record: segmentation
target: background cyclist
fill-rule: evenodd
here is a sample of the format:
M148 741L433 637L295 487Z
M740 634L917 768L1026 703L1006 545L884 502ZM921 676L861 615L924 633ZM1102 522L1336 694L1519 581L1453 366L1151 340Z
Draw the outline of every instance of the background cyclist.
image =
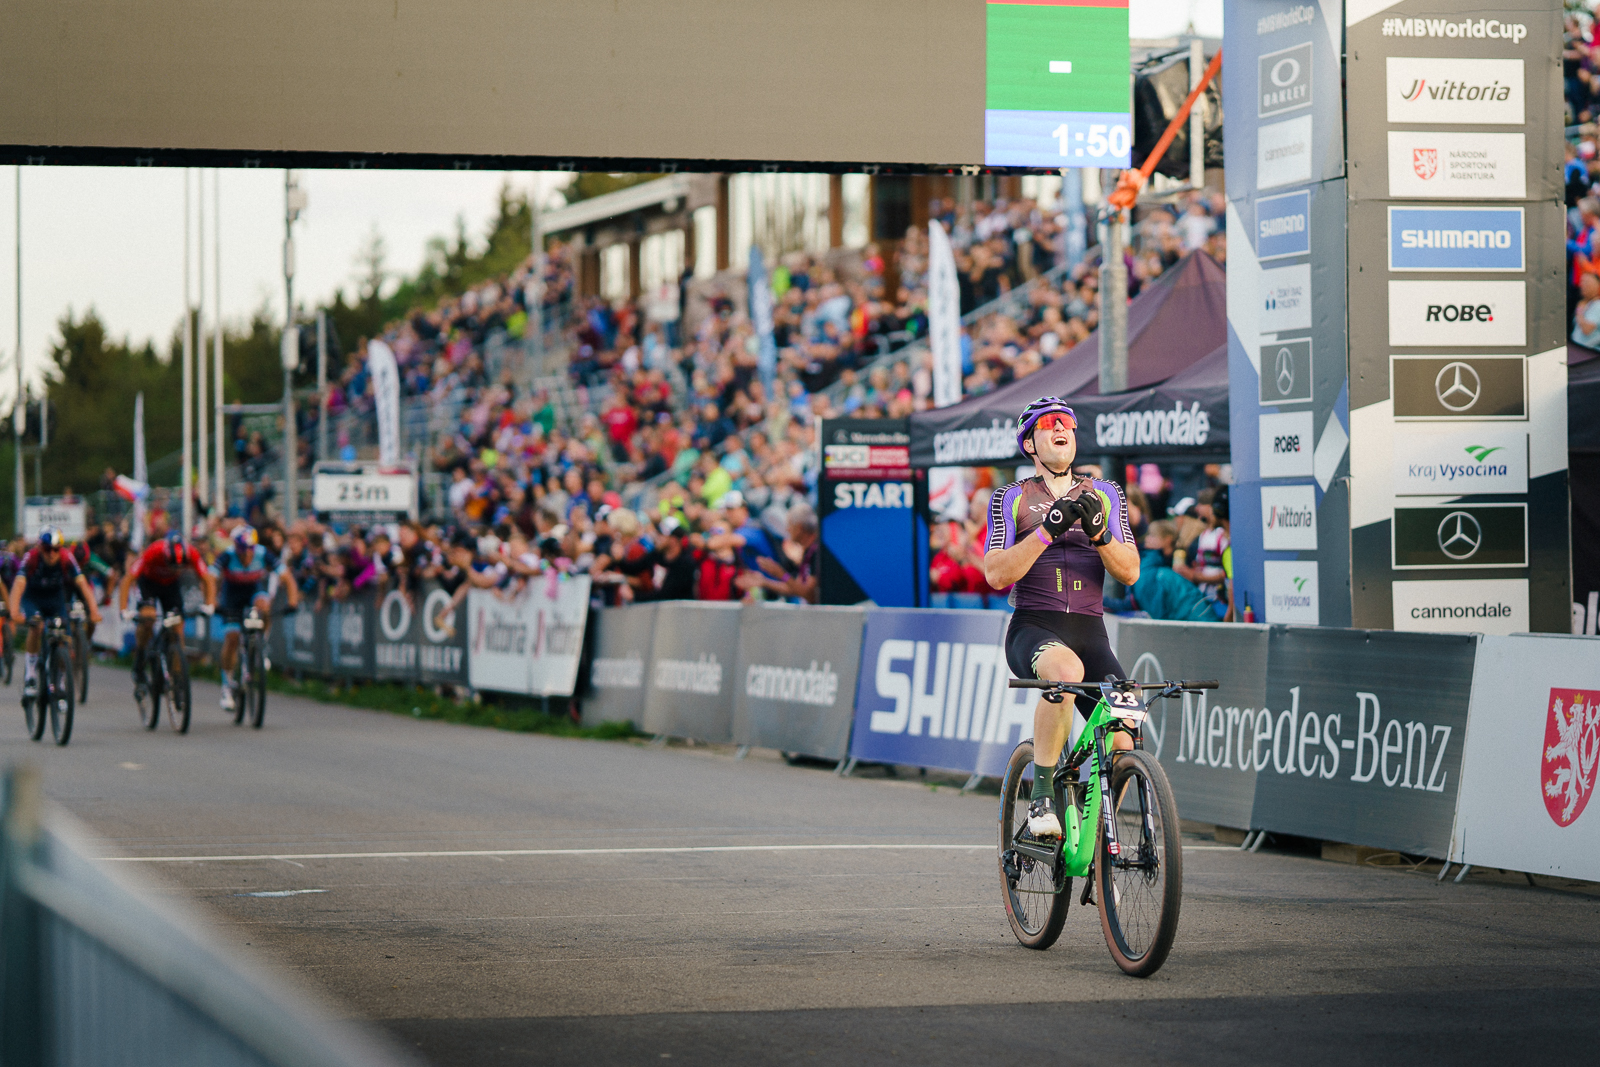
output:
M1078 478L1070 470L1077 453L1075 414L1059 397L1043 397L1029 405L1018 418L1017 448L1034 461L1035 476L1008 484L991 497L990 538L983 561L986 579L994 589L1014 585L1010 600L1015 609L1004 641L1008 663L1016 677L1072 682L1124 675L1105 632L1101 592L1106 572L1130 587L1140 576L1139 554L1129 524L1126 500L1119 486L1107 480ZM1062 826L1053 801L1053 772L1068 736L1071 704L1041 700L1035 709L1034 741L1036 762L1028 828L1036 836L1061 836ZM1096 702L1080 697L1076 703L1085 717L1092 713ZM1131 748L1131 737L1120 733L1113 736L1116 748Z
M221 708L232 711L235 705L232 689L232 676L236 666L243 620L253 605L263 619L270 624L270 606L281 577L288 571L267 548L259 545L256 529L246 524L233 529L231 536L232 546L217 557L212 568L212 573L221 586L220 610L224 623L224 641L221 655L222 683ZM293 580L283 582L291 609L299 606L299 590Z
M119 608L127 617L129 590L137 582L140 598L136 629L136 650L134 664L135 693L141 695L146 687L144 655L155 623L157 607L164 613L183 613L183 600L180 580L184 571L193 571L202 581L205 597L204 612L209 615L215 605L215 585L197 550L184 544L178 531L169 531L164 537L148 546L129 569L119 588Z
M87 608L91 624L99 622L101 618L93 591L71 554L63 551L63 537L59 529L48 526L41 530L37 545L23 556L9 594L9 614L14 624L28 623L23 697L30 700L37 695L36 671L42 626L45 619L63 617L67 614L69 593L75 592L81 596Z

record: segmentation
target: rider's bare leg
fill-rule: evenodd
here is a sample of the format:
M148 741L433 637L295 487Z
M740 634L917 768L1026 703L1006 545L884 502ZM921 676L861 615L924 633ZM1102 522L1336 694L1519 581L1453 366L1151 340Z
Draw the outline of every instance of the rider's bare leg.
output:
M222 671L225 676L231 675L237 663L240 634L238 630L230 630L225 634L221 655L221 665Z

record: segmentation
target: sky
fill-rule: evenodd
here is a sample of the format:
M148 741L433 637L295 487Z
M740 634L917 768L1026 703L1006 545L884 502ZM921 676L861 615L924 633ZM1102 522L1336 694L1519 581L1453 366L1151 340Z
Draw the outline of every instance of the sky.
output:
M156 168L22 167L22 346L25 372L32 381L45 362L58 320L70 309L79 315L92 305L113 335L164 349L183 312L185 170ZM310 201L296 228L296 303L308 306L331 299L336 289L355 290L356 258L376 227L384 239L390 271L409 273L421 266L429 238L453 234L457 215L465 216L469 235L481 241L494 214L498 189L508 180L516 190L537 187L547 197L570 176L529 172L308 170L297 172ZM283 314L283 172L279 170L226 170L221 172L222 310L225 321L241 324L264 303L275 318ZM0 404L14 396L16 332L16 167L0 170ZM1156 39L1184 32L1191 22L1198 33L1220 37L1222 0L1130 0L1130 36ZM206 316L214 306L213 247L215 170L207 170L193 200L204 202Z

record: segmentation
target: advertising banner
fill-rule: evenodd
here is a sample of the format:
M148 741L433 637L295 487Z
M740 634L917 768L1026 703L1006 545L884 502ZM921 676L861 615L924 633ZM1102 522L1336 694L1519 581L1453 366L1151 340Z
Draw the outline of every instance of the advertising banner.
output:
M1600 807L1589 813L1600 760L1600 639L1568 636L1508 636L1483 638L1474 671L1469 728L1461 767L1462 782L1454 839L1449 858L1463 863L1600 881Z
M284 645L279 662L294 669L315 674L327 674L331 672L331 658L328 654L328 612L314 610L314 601L308 598L302 601L300 610L282 619L282 625L272 627L271 635L280 635Z
M588 608L589 578L565 578L553 584L539 577L531 580L517 593L475 589L467 595L469 679L473 688L532 695L571 695L575 685Z
M367 593L356 593L342 601L330 601L326 610L327 669L333 674L356 678L369 678L373 676L373 655L372 596Z
M1564 250L1561 8L1548 0L1500 0L1486 8L1460 0L1399 0L1395 3L1347 5L1346 65L1349 196L1348 219L1350 505L1349 516L1351 622L1362 627L1426 628L1436 617L1453 630L1475 619L1485 633L1509 633L1514 618L1533 630L1563 632L1570 628L1570 536L1567 522L1527 523L1527 517L1568 513L1565 354ZM1431 437L1404 423L1449 423L1448 431ZM1445 586L1468 576L1474 588Z
M1248 830L1256 825L1252 820L1257 771L1249 746L1253 738L1251 727L1266 704L1268 627L1257 625L1203 625L1130 619L1120 623L1117 656L1132 679L1148 682L1177 679L1217 679L1219 689L1154 703L1145 730L1145 747L1156 755L1171 781L1182 818Z
M1252 825L1270 830L1442 858L1448 854L1457 797L1477 637L1472 636L1272 626L1269 636L1265 709L1240 721L1235 739L1257 773Z
M373 651L373 674L375 678L433 684L467 685L465 621L462 608L451 608L452 595L430 581L408 594L398 590L388 590L378 601L374 612L376 628Z
M848 752L865 612L859 608L748 605L742 612L733 692L732 735L735 742L828 759L842 759Z
M1017 741L1032 736L1036 693L1009 689L1002 639L1009 616L1000 612L871 610L866 617L850 753L856 759L1000 776Z
M659 605L652 603L602 609L593 613L592 624L596 627L593 654L581 707L583 726L590 727L610 721L628 721L640 726L644 718L645 692Z
M654 639L647 677L642 729L647 733L715 742L732 741L733 672L738 660L741 604L728 602L668 601L658 604Z

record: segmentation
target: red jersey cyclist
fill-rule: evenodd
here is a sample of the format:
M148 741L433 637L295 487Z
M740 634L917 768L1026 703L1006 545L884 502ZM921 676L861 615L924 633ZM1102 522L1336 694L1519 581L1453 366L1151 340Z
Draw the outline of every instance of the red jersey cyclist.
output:
M991 501L990 536L983 562L986 579L994 589L1012 585L1011 602L1015 609L1004 641L1008 664L1016 678L1074 682L1124 676L1103 624L1102 589L1107 572L1128 587L1137 581L1140 569L1139 552L1130 529L1126 501L1120 488L1110 481L1075 477L1070 469L1077 453L1075 414L1059 397L1044 397L1028 405L1018 419L1017 449L1033 460L1036 474L996 490ZM1071 705L1041 699L1036 708L1034 725L1035 765L1028 828L1035 837L1060 837L1063 829L1053 801L1053 773L1068 736ZM1076 704L1086 719L1092 713L1095 701L1079 696ZM1132 748L1131 737L1117 732L1113 747Z
M137 618L134 669L135 690L146 688L144 655L155 624L157 608L163 613L183 613L183 600L180 581L184 572L193 571L203 584L205 598L204 613L210 615L215 605L215 584L198 551L185 544L177 531L169 531L166 536L150 545L129 568L119 587L119 608L127 617L130 588L137 582L140 598Z

